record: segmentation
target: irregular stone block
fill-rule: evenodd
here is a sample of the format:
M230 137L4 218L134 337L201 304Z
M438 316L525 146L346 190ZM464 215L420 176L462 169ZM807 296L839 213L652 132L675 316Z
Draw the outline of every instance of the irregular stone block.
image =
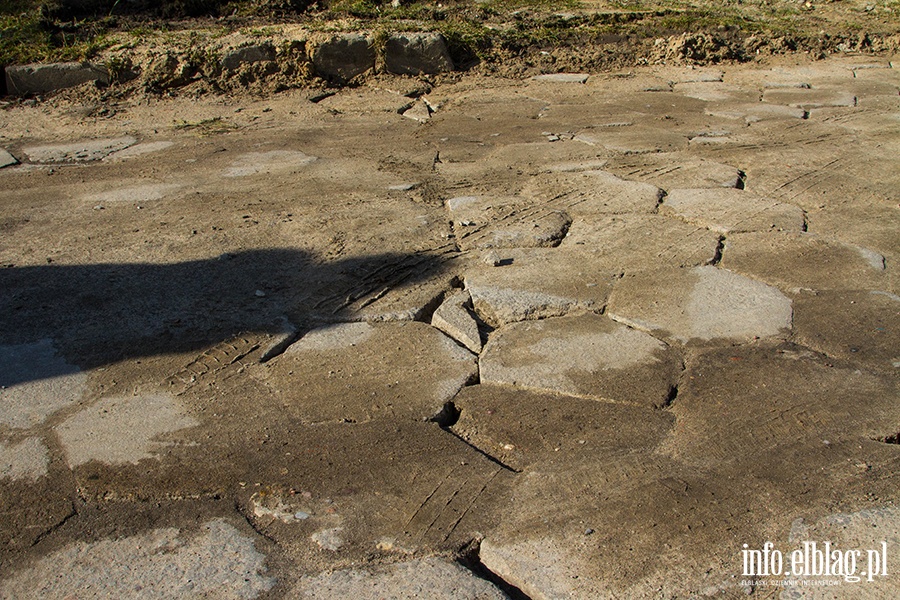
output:
M388 39L385 48L385 63L387 71L396 74L406 75L435 74L453 70L454 66L448 50L446 42L441 34L435 33L400 33L392 36Z
M487 581L478 577L458 564L438 557L431 557L365 569L355 568L336 571L302 578L293 597L314 600L330 600L334 598L352 598L360 600L379 600L383 598L440 598L448 600L505 600L507 596Z
M555 74L545 74L534 76L530 80L538 82L563 83L584 83L588 80L589 76L588 74L578 73L559 73Z
M771 103L806 109L825 107L852 107L857 105L857 97L852 93L833 90L794 88L796 89L768 89L763 92L763 101Z
M689 155L685 153L660 153L621 157L609 160L605 170L622 177L652 184L667 190L678 188L738 187L742 184L743 176L742 170L731 165ZM702 139L719 141L728 139L729 131L706 131L693 138L691 141Z
M375 67L376 54L371 40L361 35L355 34L340 34L316 46L312 53L312 61L315 69L318 74L327 78L335 78L342 81L347 81Z
M689 269L662 270L625 277L617 283L610 297L608 313L610 318L658 335L684 343L694 340L732 339L736 340L783 335L790 330L792 321L792 301L776 289L765 284L712 266L702 266Z
M480 361L481 383L496 383L577 396L628 402L660 407L665 404L681 370L681 359L670 347L646 333L632 329L594 313L512 324L495 331L490 337Z
M467 305L471 304L470 294L466 291L460 291L447 298L435 312L432 318L431 324L457 341L476 354L481 353L482 345L477 323L467 309Z
M654 213L663 194L659 188L647 183L625 180L605 171L597 170L573 173L543 174L531 178L522 191L522 195L543 202L556 198L553 203L565 208L572 217L592 215L634 212Z
M761 197L751 192L730 188L710 189L682 189L670 190L660 207L660 214L669 214L676 215L691 223L699 224L722 233L754 231L784 230L801 232L804 224L804 213L799 207L789 204L784 204Z
M275 48L270 44L262 44L260 45L246 46L232 50L224 55L221 61L222 67L229 71L237 70L241 65L258 62L275 60Z
M69 63L33 64L18 66L8 66L5 70L7 94L20 96L43 93L76 86L88 82L109 83L109 74L105 69L86 63Z
M13 165L17 164L18 162L10 153L5 150L0 149L0 168L2 168Z
M462 249L470 249L528 247L550 247L558 245L565 236L571 220L565 212L538 205L523 198L513 197L466 196L453 198L447 201L457 242Z
M741 119L749 123L771 120L788 119L805 119L809 116L807 110L776 104L761 103L735 105L725 104L707 109L706 113L711 116L734 119Z
M90 140L73 143L25 147L23 151L29 161L42 164L72 162L87 162L102 159L111 154L129 147L135 144L137 140L129 135L118 138Z

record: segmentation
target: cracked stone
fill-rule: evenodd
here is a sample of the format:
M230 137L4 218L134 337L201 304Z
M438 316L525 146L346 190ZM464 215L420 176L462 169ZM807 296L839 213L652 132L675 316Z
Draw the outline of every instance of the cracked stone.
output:
M744 340L760 337L783 336L790 330L792 321L792 302L778 290L763 283L713 266L701 266L688 269L675 269L647 272L625 277L617 283L610 297L608 313L611 318L662 337L686 343L692 340Z
M282 354L266 363L267 379L277 397L283 398L286 412L308 422L338 421L345 420L363 422L378 417L396 417L419 420L433 415L478 373L475 357L436 329L421 322L396 322L392 323L354 323L333 325L313 330L292 345ZM289 383L295 379L294 372L303 372L310 382L301 389Z
M195 596L240 600L252 600L275 586L275 579L266 575L265 557L254 548L254 538L249 537L224 520L213 520L203 524L198 532L191 534L175 528L157 529L133 536L90 542L75 542L47 555L28 568L22 569L0 582L0 595L25 599L77 597L112 597L127 598L136 596L171 599Z
M577 396L619 401L658 407L664 406L681 370L681 360L677 353L662 342L643 332L630 328L593 313L512 324L495 331L488 341L480 362L481 383L504 384Z
M868 249L807 233L792 234L786 233L747 233L730 235L726 241L721 265L729 270L749 276L786 290L809 289L823 290L834 289L880 289L896 293L896 283L892 284L891 273L885 273L883 256Z
M498 268L474 260L465 273L465 285L472 298L474 310L487 323L495 327L514 322L563 315L576 309L600 310L604 305L617 272L606 261L598 261L588 253L575 251L561 252L556 249L512 249L505 252L503 257L506 264Z
M242 177L260 174L287 172L295 168L306 166L317 160L317 157L311 156L299 151L283 150L276 150L264 152L252 152L244 154L235 160L229 168L222 173L226 177Z
M430 557L365 569L353 568L303 577L296 588L287 595L288 599L330 600L334 598L352 598L360 600L379 600L386 598L408 599L429 597L450 600L504 600L508 597L489 582L474 575L457 563L438 557Z
M723 189L671 189L660 206L660 214L672 214L689 222L705 226L715 231L723 233L755 231L784 230L800 232L804 225L804 213L799 207L774 201L744 190L721 188Z
M482 345L477 323L466 307L471 305L471 297L467 291L459 291L447 298L435 312L432 318L431 324L451 337L476 354L481 353Z
M137 140L129 135L124 137L81 141L83 142L24 147L22 151L30 162L41 164L50 164L72 162L88 162L102 159L113 153L127 148L135 144Z
M39 424L55 412L80 400L86 388L87 375L58 355L52 341L46 339L30 344L0 346L0 419L0 423L17 428L26 428Z
M678 188L735 188L740 186L744 178L741 170L734 166L706 159L693 157L684 153L660 153L621 157L610 160L606 169L617 175L652 184L667 190ZM711 132L718 135L723 132ZM692 141L701 138L693 137Z
M574 173L542 174L530 179L523 189L521 195L565 209L572 217L622 213L651 213L655 211L663 192L657 187L647 183L625 180L605 171L586 171Z
M76 467L94 461L110 464L121 464L136 463L144 459L158 457L158 451L171 444L156 439L162 435L198 425L198 421L184 413L184 409L174 397L161 394L146 396L116 397L104 399L77 412L55 428L66 454L69 466Z
M14 480L21 480L25 479L34 481L48 474L49 457L47 449L39 438L32 437L16 444L5 444L0 441L0 479L8 478Z
M523 198L515 197L468 196L452 198L447 202L458 244L462 250L495 248L548 247L556 246L565 236L572 219L563 211L551 208L533 205Z

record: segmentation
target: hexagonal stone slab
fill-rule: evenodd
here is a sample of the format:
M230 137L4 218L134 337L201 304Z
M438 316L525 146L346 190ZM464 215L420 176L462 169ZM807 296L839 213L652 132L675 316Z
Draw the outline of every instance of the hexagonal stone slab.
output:
M723 189L671 189L660 206L660 213L678 216L691 223L695 223L722 233L754 231L785 230L800 233L804 224L804 213L799 207L770 200L744 190L721 188Z
M665 344L649 335L594 314L585 314L509 325L493 333L485 347L480 363L482 383L504 384L577 396L628 402L659 407L665 405L681 370L681 357Z
M660 270L625 277L617 283L610 297L608 313L611 318L657 335L684 343L694 340L705 341L718 339L739 340L784 335L790 330L792 315L791 301L775 288L725 270L710 266L702 266L689 269Z
M508 197L468 196L452 198L447 202L459 248L465 249L532 247L554 247L565 237L571 220L565 212L530 202L526 198Z
M301 578L300 583L287 597L291 599L328 600L336 598L352 598L362 600L380 600L384 598L410 599L431 597L452 600L504 600L508 597L488 581L479 578L458 564L439 557L430 557L365 569L353 568Z
M500 266L494 266L475 260L465 270L465 286L471 295L474 309L484 321L495 327L512 322L563 315L576 308L599 310L604 306L616 274L607 261L599 261L589 254L578 250L562 251L558 249L512 249L495 252Z
M266 575L265 557L255 549L253 539L224 520L213 520L203 524L198 532L192 533L173 528L157 529L133 536L89 542L75 542L47 555L26 569L19 570L0 583L0 596L26 599L77 597L133 597L137 595L168 599L201 596L238 600L251 600L275 586L275 579Z
M794 299L794 321L795 341L829 356L860 363L868 368L895 373L900 366L900 296L882 291L809 291L798 294Z
M542 174L532 178L523 188L522 195L544 202L552 201L552 205L561 207L573 217L623 213L650 213L655 211L663 193L659 188L646 183L626 180L605 171L598 171L574 173Z
M733 271L747 275L787 290L794 290L802 288L822 290L833 289L880 289L893 292L898 291L890 273L885 272L884 257L869 249L806 233L743 233L729 236L726 241L721 265Z
M362 422L377 418L398 418L420 420L434 416L477 372L475 357L435 328L421 322L369 323L362 322L332 325L310 331L278 357L266 363L267 381L276 395L284 400L287 412L306 422L341 421ZM307 384L299 389L292 383L301 372Z

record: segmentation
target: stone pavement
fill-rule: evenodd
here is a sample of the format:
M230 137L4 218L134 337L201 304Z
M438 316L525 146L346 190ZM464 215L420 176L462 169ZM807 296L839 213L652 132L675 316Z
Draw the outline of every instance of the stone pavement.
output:
M900 69L886 58L847 58L705 69L656 66L625 73L504 80L461 76L436 88L412 78L381 77L323 98L292 92L265 99L179 98L96 107L75 98L4 110L0 142L0 598L887 598L900 596L900 393ZM791 552L828 541L842 553L829 577L791 566ZM760 557L767 541L785 558L778 576L747 572L747 556ZM404 117L420 96L425 107L421 120Z

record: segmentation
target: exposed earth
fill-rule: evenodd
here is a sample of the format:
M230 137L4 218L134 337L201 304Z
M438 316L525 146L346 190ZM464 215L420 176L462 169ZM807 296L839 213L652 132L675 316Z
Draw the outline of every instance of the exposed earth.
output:
M896 57L848 55L822 60L791 56L762 63L705 67L655 65L588 75L516 79L457 73L438 82L383 74L328 94L298 88L266 97L179 94L169 99L136 94L113 102L89 85L37 102L11 102L0 115L0 598L888 598L900 596L900 394L900 64ZM842 552L861 551L859 563L832 576L788 573L792 551L827 542ZM767 542L785 557L781 576L746 574L746 551L763 551Z

